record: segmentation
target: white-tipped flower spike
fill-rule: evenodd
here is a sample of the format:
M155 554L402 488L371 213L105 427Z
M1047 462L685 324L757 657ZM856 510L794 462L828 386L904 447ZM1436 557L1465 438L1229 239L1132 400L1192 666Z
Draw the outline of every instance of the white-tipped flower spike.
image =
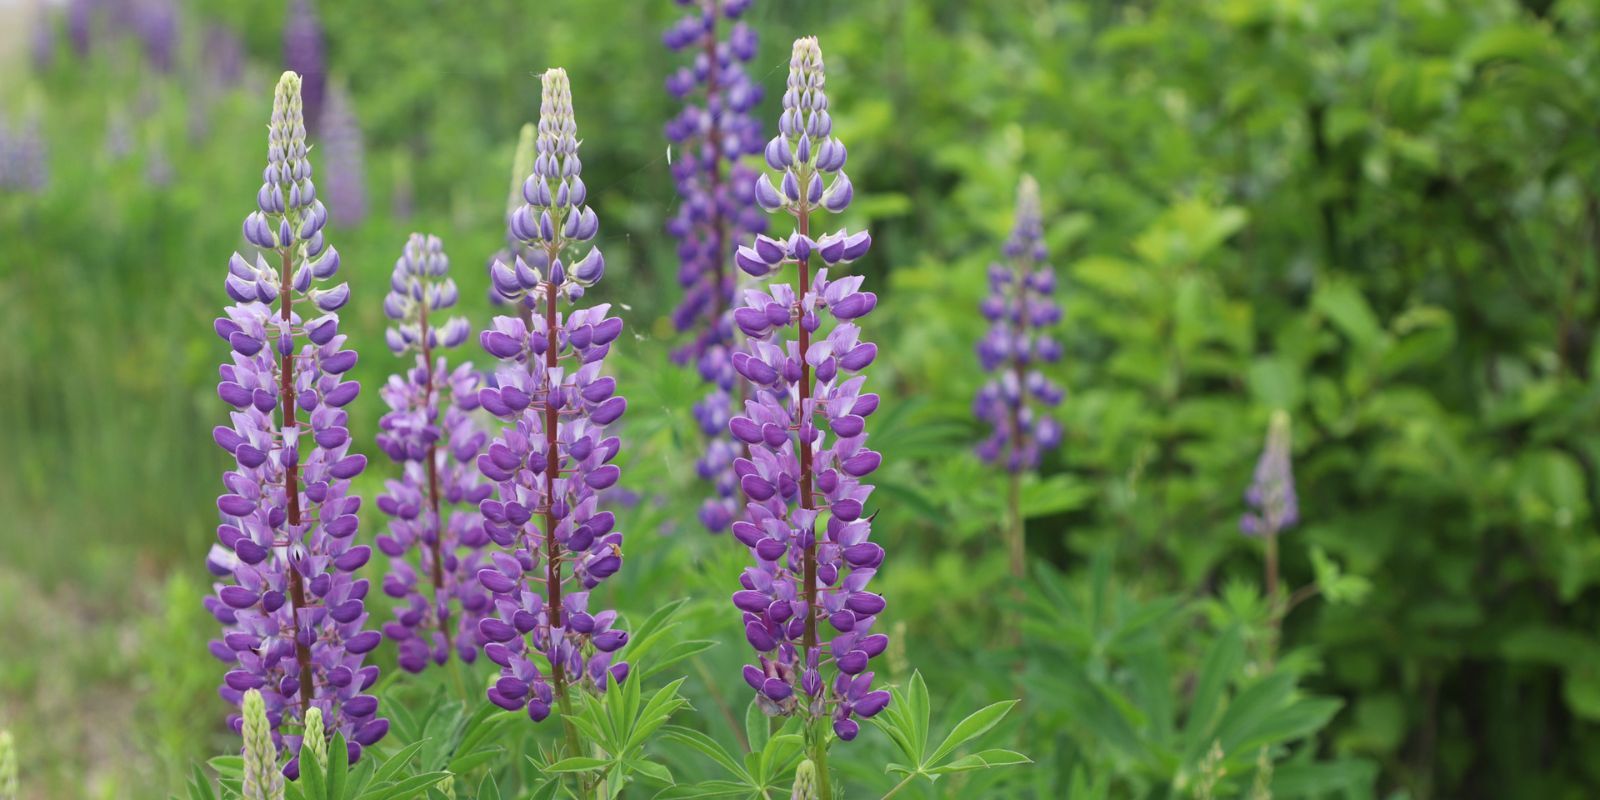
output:
M809 759L803 759L797 767L792 787L790 800L818 800L817 775L817 770L814 762Z
M603 492L616 484L622 471L614 462L622 441L605 429L627 409L614 378L604 374L604 358L623 330L621 319L607 316L608 305L562 310L562 301L573 302L604 272L599 253L589 244L599 228L594 213L586 204L570 90L564 70L545 72L532 169L520 186L523 203L511 217L510 228L524 249L514 265L495 264L495 287L516 304L516 316L498 316L479 338L486 351L501 361L493 386L479 390L480 405L505 424L477 462L480 472L498 486L500 496L480 502L484 534L500 548L476 578L493 596L493 606L478 624L485 656L501 668L499 680L488 691L489 700L508 710L523 710L535 721L544 720L573 687L598 692L627 678L628 663L614 660L628 635L614 627L618 615L589 602L590 591L622 567L622 536L612 512L602 510Z
M0 800L19 800L20 795L19 778L19 761L12 733L8 730L0 730Z
M277 751L263 696L259 691L253 689L245 692L242 703L243 767L242 800L283 800L285 793L284 778L277 762Z
M323 723L320 709L314 707L306 714L305 728L303 734L303 756L308 753L312 760L325 772L328 764L328 747L327 734Z
M842 145L832 137L821 54L815 37L795 41L778 133L765 150L769 168L781 171L782 194L764 173L756 185L757 200L795 217L794 232L784 239L762 236L736 252L738 266L758 278L794 264L799 280L745 291L745 306L734 311L734 321L750 339L747 352L734 353L733 368L748 381L751 394L740 414L729 419L729 430L749 451L733 464L747 502L744 516L730 528L755 559L731 600L741 612L748 642L759 654L757 664L744 666L744 677L769 715L797 715L813 724L831 720L834 735L848 742L860 732L856 718L871 718L890 702L890 693L873 689L869 660L884 652L889 637L873 631L885 598L866 589L885 556L882 547L870 541L872 516L865 507L874 489L865 479L881 464L880 454L867 448L866 419L879 407L878 395L865 392L865 371L878 352L855 323L875 306L876 295L861 291L863 276L830 278L828 267L863 256L870 245L869 234L840 231L814 238L811 226L820 211L842 211L850 199ZM817 778L826 797L827 774Z

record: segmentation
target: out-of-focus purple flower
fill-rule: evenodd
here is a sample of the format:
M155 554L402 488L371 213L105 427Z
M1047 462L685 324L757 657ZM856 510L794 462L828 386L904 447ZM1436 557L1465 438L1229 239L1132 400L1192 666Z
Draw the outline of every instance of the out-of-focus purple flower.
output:
M225 25L214 24L207 26L203 47L204 72L217 89L230 89L238 85L243 76L244 60L244 45L237 32Z
M306 123L309 129L320 133L326 92L326 49L323 28L309 0L293 0L283 34L283 47L284 67L303 76L303 92Z
M34 10L30 39L30 56L35 73L45 73L54 65L57 39L57 14L43 6Z
M95 16L98 0L68 0L67 15L67 27L69 38L78 57L87 56L91 48Z
M1298 523L1298 506L1291 461L1291 436L1290 419L1287 413L1280 410L1272 415L1264 448L1255 467L1253 480L1245 495L1245 499L1251 510L1241 517L1240 528L1247 535L1270 539Z
M497 316L479 340L487 351L501 361L493 387L480 390L480 404L507 424L477 463L483 474L498 485L499 497L481 503L485 532L501 549L477 578L494 596L494 613L480 623L485 655L501 667L501 676L487 697L507 710L524 709L535 722L545 718L573 684L603 692L609 677L619 683L627 678L628 664L612 661L628 634L615 628L616 612L590 609L589 592L622 565L622 533L615 529L615 514L600 509L600 494L618 483L620 439L605 430L625 413L626 400L616 393L616 379L603 374L603 359L623 329L621 319L607 316L608 304L559 312L560 300L574 301L603 276L604 259L590 243L598 234L598 220L586 200L568 77L559 67L544 73L533 165L521 188L523 202L511 216L510 229L522 247L511 263L496 261L491 270L492 284L516 309L516 316Z
M380 421L379 447L403 468L400 479L388 481L376 505L391 518L388 533L377 537L377 545L392 561L383 585L385 593L405 602L396 608L396 620L383 626L385 634L397 643L401 668L420 673L430 660L442 665L453 648L464 662L472 663L483 643L477 623L490 608L490 598L475 576L490 564L481 551L487 540L477 508L494 488L481 480L474 462L488 438L473 420L481 378L469 363L452 370L437 349L454 348L469 338L470 329L464 317L444 319L439 315L455 305L459 292L447 275L448 259L438 238L413 233L396 265L383 308L396 324L387 331L388 343L398 356L415 351L415 366L402 375L392 375L380 393L390 410ZM408 554L413 548L421 551L417 567ZM432 587L426 596L420 587L424 581Z
M179 42L179 12L173 0L134 0L128 11L134 33L138 36L150 64L161 72L170 72L174 65Z
M748 351L734 354L733 367L748 381L753 394L728 429L751 453L734 461L748 510L732 527L734 536L752 552L757 566L745 570L732 602L742 613L747 640L760 654L758 664L744 667L744 676L769 714L797 714L811 721L830 719L839 739L852 740L860 730L854 716L870 717L887 705L888 693L872 689L868 662L886 649L887 636L872 631L885 599L866 589L884 557L884 549L870 541L872 515L864 509L873 488L863 480L880 466L881 456L866 447L865 420L879 407L878 395L864 392L865 370L876 357L876 346L862 340L856 321L874 309L876 296L861 290L862 276L830 279L828 268L860 259L870 247L870 234L839 231L814 237L810 230L817 211L843 212L851 197L844 145L832 136L821 53L815 37L795 41L778 134L764 147L768 166L780 172L779 190L764 171L756 181L755 198L769 211L794 215L798 229L784 240L758 235L752 245L738 247L736 263L752 276L766 276L791 263L798 267L798 283L744 291L745 304L733 314L736 324L750 339ZM825 265L812 276L813 258Z
M335 83L330 89L321 130L321 141L325 158L326 187L332 216L336 224L343 226L358 226L366 217L368 209L365 181L365 163L363 134L348 92L341 83Z
M1006 262L991 264L988 270L989 292L979 308L992 327L976 347L983 370L994 374L974 398L973 415L993 426L993 432L976 449L985 462L1002 464L1010 472L1020 472L1037 467L1042 453L1059 445L1063 432L1058 422L1039 408L1059 405L1064 391L1041 372L1038 365L1059 362L1063 347L1046 331L1061 319L1061 309L1053 297L1056 280L1043 242L1038 185L1030 176L1024 176L1019 184L1015 227L1003 250Z
M283 724L299 727L311 707L319 708L330 732L344 733L352 759L386 734L389 721L376 717L377 698L365 693L378 678L378 666L364 665L365 655L381 642L381 633L365 630L368 583L353 574L370 559L370 547L356 544L360 497L349 493L350 480L365 468L366 457L351 453L346 406L359 394L359 383L346 377L357 358L338 329L338 310L349 300L349 285L318 286L336 275L340 257L322 236L328 214L313 185L302 113L299 76L287 71L278 82L269 129L268 156L254 210L243 222L244 237L256 248L253 257L233 254L223 288L233 302L213 328L231 347L231 360L221 366L218 394L232 409L230 425L214 428L213 439L236 459L236 468L224 473L225 492L216 501L223 521L206 564L221 580L205 606L223 625L223 637L210 643L210 651L229 666L219 694L236 705L251 688L261 692L282 744L298 755L302 737L281 732ZM285 769L293 777L299 768L296 754ZM241 718L234 714L229 721L237 732Z
M752 189L755 172L742 160L762 150L761 124L749 113L763 96L760 86L749 79L744 66L756 53L755 33L739 20L749 3L718 0L679 0L691 10L666 31L663 42L671 49L691 52L692 62L666 78L667 91L684 102L684 109L666 125L665 133L677 153L670 167L681 202L665 229L678 241L679 279L685 295L672 317L678 331L692 331L692 341L674 353L674 361L694 364L711 391L694 408L694 416L707 440L707 450L696 465L699 475L714 486L715 494L702 505L700 519L711 532L726 531L739 510L738 480L732 465L739 452L726 434L735 379L730 359L739 345L731 316L738 278L731 262L735 247L767 229L767 218L754 206ZM718 28L724 18L730 23L727 29Z
M42 131L42 122L38 113L34 112L24 122L14 125L0 116L0 191L12 191L31 194L41 194L49 185L48 153Z

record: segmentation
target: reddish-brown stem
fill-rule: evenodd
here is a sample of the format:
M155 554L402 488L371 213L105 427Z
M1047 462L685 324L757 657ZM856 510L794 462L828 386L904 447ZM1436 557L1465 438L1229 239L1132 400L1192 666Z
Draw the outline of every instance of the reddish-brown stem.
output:
M300 611L307 606L302 578L291 557L287 568L296 657L299 671L298 693L303 721L310 710L314 689L312 678L310 647L300 640ZM280 403L283 409L284 448L291 446L288 436L298 432L295 405L294 382L294 361L292 355L280 353ZM286 467L284 485L287 503L287 526L291 532L287 552L292 552L294 536L300 535L301 515L298 484L298 461ZM281 318L287 326L292 318L293 293L292 288L293 261L290 249L285 248L282 254L280 294L281 302Z
M551 661L555 692L565 703L565 673L554 640L554 629L562 626L562 596L560 554L556 539L555 494L555 477L559 468L557 390L554 371L558 364L558 336L556 310L558 288L554 281L546 281L544 314L546 333L545 365L546 369L545 420L546 463L545 470L545 511L546 574L549 622L552 630ZM552 251L548 262L554 264L559 253Z
M429 490L428 499L434 526L434 536L431 546L432 562L431 577L434 590L435 612L440 631L444 638L447 650L453 650L452 636L449 628L447 612L448 605L444 598L443 549L444 525L440 511L440 495L436 462L437 450L436 441L430 441L426 447L425 461ZM434 364L431 354L426 301L420 304L419 331L425 375L424 413L434 414ZM432 421L438 422L435 416Z
M810 333L805 326L803 298L809 286L809 258L798 260L798 285L796 289L796 316L798 328L798 353L801 375L798 387L798 400L796 408L800 493L800 508L806 510L814 509L815 501L812 492L812 449L808 437L812 419L810 411L811 370L806 358L810 343ZM805 546L803 557L803 595L807 608L803 639L806 663L817 644L816 622L817 610L817 574L815 528L813 522L804 540ZM798 230L801 237L809 237L809 206L803 197L797 212Z

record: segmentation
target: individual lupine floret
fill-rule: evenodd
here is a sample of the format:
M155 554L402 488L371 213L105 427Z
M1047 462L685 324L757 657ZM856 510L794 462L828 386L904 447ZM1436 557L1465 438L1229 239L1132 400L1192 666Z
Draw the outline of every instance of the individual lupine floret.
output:
M533 169L535 142L535 125L526 122L520 130L518 142L513 154L510 187L507 198L505 223L506 227L506 245L489 258L487 266L492 275L494 264L499 262L513 265L518 257L526 260L533 257L526 249L526 245L512 232L512 219L524 203L521 192L522 184ZM507 302L498 289L492 285L487 292L491 305L502 306Z
M205 605L224 626L224 637L210 643L211 653L230 666L219 694L238 705L248 690L260 690L278 737L296 754L302 738L284 727L300 728L312 706L320 709L330 733L344 733L352 761L387 732L389 721L376 717L377 698L362 693L378 679L378 667L364 664L365 655L382 641L379 632L365 630L367 582L353 574L370 559L370 547L356 544L360 498L349 493L349 481L365 468L365 456L351 453L345 406L357 397L360 384L344 377L358 359L339 332L337 311L349 300L349 286L317 287L337 273L340 257L322 236L328 214L317 196L307 155L298 75L286 72L278 82L269 132L268 161L257 197L258 209L243 222L244 236L258 250L253 259L234 253L224 289L234 302L213 328L232 347L231 361L222 365L218 395L233 408L230 425L215 428L214 440L234 457L237 466L223 475L226 492L216 501L223 520L207 564L222 581ZM297 755L285 767L291 777L297 773ZM229 722L239 730L237 714Z
M876 295L861 291L861 276L830 279L827 267L810 274L813 257L830 268L862 257L871 245L869 233L838 232L812 237L812 215L820 209L836 213L848 207L853 189L843 170L846 149L832 134L821 54L815 38L803 38L794 45L778 134L764 149L768 166L781 171L780 190L764 172L756 181L755 196L765 209L794 216L797 230L784 241L759 235L753 245L740 247L735 258L742 269L760 278L791 262L798 267L798 287L778 283L765 291L745 290L745 304L733 318L750 340L748 353L735 353L733 365L753 389L742 415L732 418L729 431L751 451L735 463L748 504L745 518L733 525L733 535L750 548L758 564L746 570L732 602L743 612L747 639L760 654L759 663L743 671L768 713L800 715L809 721L830 720L839 739L854 739L860 728L854 717L871 717L887 706L889 693L872 689L868 660L884 651L888 638L872 630L885 602L866 588L883 559L883 548L869 541L872 522L864 507L873 488L862 480L878 468L882 458L866 446L865 419L879 407L878 395L864 392L864 370L876 357L876 346L862 341L856 321L875 308ZM819 762L819 785L827 786L820 734L811 733L813 760ZM832 682L823 677L824 668L836 673Z
M612 660L628 634L613 627L617 614L589 608L589 591L620 568L622 537L611 512L599 509L600 493L616 484L621 470L613 462L621 441L604 429L623 415L627 401L616 393L616 379L603 375L603 360L623 326L605 304L559 313L560 300L573 301L603 276L604 260L597 248L582 249L598 234L598 219L587 205L568 79L563 69L545 72L532 170L522 185L523 203L511 217L510 228L522 247L512 263L496 262L491 269L493 286L516 308L517 316L498 316L479 337L486 350L501 361L494 387L480 391L480 404L507 425L477 462L483 474L498 485L499 497L481 504L487 535L504 550L492 554L492 566L477 573L481 583L495 595L495 612L480 623L485 655L501 667L501 677L488 692L489 700L508 710L523 709L537 722L548 716L553 702L566 706L568 688L575 683L602 692L609 677L619 682L627 678L628 664ZM534 659L541 654L549 675Z
M976 449L983 461L1002 464L1009 472L1017 473L1036 468L1042 453L1059 445L1062 437L1060 424L1041 408L1059 405L1064 391L1041 372L1038 365L1059 362L1063 348L1046 330L1061 319L1061 310L1053 297L1056 281L1042 237L1038 184L1026 175L1019 184L1015 226L1003 250L1006 262L991 264L988 271L989 291L980 309L992 326L976 347L983 370L994 374L974 398L973 415L993 426L993 432Z
M488 542L477 507L494 488L481 480L474 462L488 438L473 420L481 378L469 363L452 370L439 349L458 347L471 333L466 319L441 317L458 299L457 285L447 276L448 259L438 238L413 233L396 263L383 309L395 323L386 333L389 347L400 357L415 352L413 368L391 377L380 393L390 410L380 421L379 447L403 468L400 479L388 481L376 505L392 518L387 533L377 538L378 548L392 559L383 587L386 594L406 602L396 607L396 620L384 625L384 633L399 646L399 666L411 672L421 672L430 660L442 665L453 648L463 661L471 664L482 644L476 623L490 608L490 598L476 580L477 571L489 564L481 549ZM412 549L419 550L420 576L408 557ZM424 582L431 586L426 595L419 586Z
M678 240L679 282L686 294L671 318L679 332L692 331L692 340L673 354L676 362L693 365L711 389L692 411L707 441L706 451L696 464L698 476L712 484L716 493L702 504L700 520L712 532L725 531L739 511L739 493L733 463L739 452L726 434L736 379L730 357L739 344L729 315L738 282L731 263L734 247L766 229L767 219L753 204L753 171L742 159L762 150L761 125L748 113L761 101L762 89L748 77L744 65L755 56L758 41L751 27L737 20L749 6L748 0L678 0L691 11L675 23L662 38L670 50L691 50L694 60L667 78L667 91L685 103L682 111L666 125L666 134L676 153L671 169L680 200L676 213L667 223L667 233ZM730 22L725 42L719 34L719 24L725 19Z
M242 702L241 734L243 739L243 755L241 793L242 800L282 800L286 794L283 775L278 766L278 754L275 737L261 692L251 689L245 693ZM314 707L308 718L316 715L317 711Z

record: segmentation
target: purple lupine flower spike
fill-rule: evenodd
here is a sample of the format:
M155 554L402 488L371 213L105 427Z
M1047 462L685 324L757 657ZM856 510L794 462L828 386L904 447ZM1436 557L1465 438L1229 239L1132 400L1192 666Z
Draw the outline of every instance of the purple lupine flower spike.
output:
M326 47L322 26L309 0L294 0L283 33L283 49L284 67L303 76L304 115L309 129L320 132L326 89Z
M815 37L795 41L778 134L764 149L768 166L781 172L781 191L764 171L755 184L756 199L769 211L794 215L797 230L785 240L761 235L735 253L738 265L753 276L766 276L791 263L798 267L798 283L744 291L745 304L733 317L749 341L749 352L733 355L734 368L751 384L752 396L728 428L751 452L734 464L748 501L746 517L733 525L733 535L750 548L758 564L746 570L732 601L743 612L747 639L760 654L758 665L745 667L744 676L769 714L798 714L810 721L831 718L836 736L849 741L860 731L854 716L872 717L888 702L887 692L872 690L868 660L885 650L887 636L872 631L885 600L866 589L883 558L883 549L870 541L871 517L863 508L873 488L862 481L880 465L880 455L866 447L865 419L878 408L878 395L864 392L864 370L875 358L877 346L863 341L856 321L874 309L876 295L860 291L862 276L830 279L828 268L863 257L871 243L869 233L839 231L813 238L811 220L819 208L838 214L848 205L851 192L844 146L832 136L821 54ZM825 265L811 276L812 259ZM816 523L826 516L820 536Z
M603 276L604 259L590 243L598 233L598 220L586 200L568 79L563 69L552 69L543 74L540 114L531 171L521 186L522 203L509 221L520 247L511 264L498 260L491 269L492 284L516 310L517 316L498 316L479 339L486 350L501 361L494 387L480 391L480 404L508 425L476 462L483 474L499 486L499 498L481 503L485 532L501 549L477 578L494 596L494 612L479 624L486 656L501 667L501 677L488 692L489 700L508 710L524 709L537 722L549 716L553 703L565 704L572 684L603 692L608 676L620 683L627 677L628 664L612 660L628 636L614 627L617 613L590 608L589 591L621 567L622 537L612 513L599 508L600 493L616 484L621 471L613 462L621 440L604 429L623 415L627 401L616 393L616 380L603 374L603 360L623 326L605 304L558 313L560 300L574 301Z
M1005 264L990 264L988 275L990 291L979 308L992 327L976 347L983 370L994 374L974 398L973 415L993 426L993 432L976 450L985 462L1002 464L1013 474L1037 467L1042 453L1061 444L1062 426L1041 408L1055 407L1063 398L1063 389L1043 375L1038 365L1059 362L1063 347L1046 331L1061 319L1061 309L1052 296L1056 282L1043 241L1038 184L1028 175L1019 184L1015 227L1004 247Z
M1273 414L1264 448L1257 462L1252 483L1244 496L1251 510L1242 516L1240 523L1241 530L1246 535L1270 539L1298 523L1298 504L1291 463L1291 443L1290 420L1288 414L1280 410Z
M49 186L48 153L40 114L36 111L13 128L4 117L0 117L0 193L14 191L32 194L42 193Z
M366 195L363 134L348 91L341 83L336 83L330 88L321 131L321 136L326 166L326 184L331 214L336 225L351 227L359 225L366 218L368 207Z
M711 391L692 410L707 440L707 450L697 463L698 475L713 484L716 495L705 500L699 516L712 533L726 530L739 511L738 481L732 462L741 452L725 433L733 408L734 373L730 355L738 347L731 315L738 278L731 265L734 247L765 231L768 221L753 204L753 171L742 159L762 151L761 124L749 113L762 98L762 89L748 77L744 65L755 55L757 40L749 26L738 20L750 3L721 0L678 0L691 11L672 26L663 37L669 49L691 51L693 62L667 77L667 91L684 102L683 110L666 125L665 134L678 152L671 169L681 202L665 230L679 242L679 282L686 292L672 319L678 331L693 331L693 339L672 356L677 363L694 364ZM724 18L731 23L723 40L718 25Z
M398 665L410 672L422 672L429 660L444 665L452 649L467 663L473 662L482 643L477 623L490 608L490 598L475 576L490 563L481 550L488 540L477 507L494 489L481 480L474 462L488 438L472 419L482 378L468 363L451 370L445 357L436 351L460 346L471 331L464 317L441 318L458 301L459 291L447 274L449 261L438 238L413 233L396 263L383 309L395 323L387 332L388 345L399 356L415 352L414 367L401 375L392 375L380 393L391 410L383 416L377 441L381 449L403 467L400 479L388 481L376 504L391 520L388 533L377 537L378 548L392 559L383 587L386 594L405 602L396 607L396 620L386 624L383 632L399 646ZM420 576L407 555L412 549L420 550ZM425 581L432 588L426 595L418 586Z
M487 265L492 279L494 265L498 262L513 264L517 258L528 259L532 257L513 230L512 220L524 202L522 195L522 185L533 168L536 132L535 125L526 122L520 130L518 143L513 153L510 190L508 194L506 212L506 245L490 258ZM491 305L500 306L505 305L507 301L491 280L488 296Z
M224 287L233 302L213 328L232 347L231 361L221 366L218 395L232 408L231 425L214 428L214 438L238 463L224 475L225 493L217 499L222 519L207 565L222 580L205 605L223 625L224 636L210 643L211 653L230 666L219 692L236 705L250 689L259 689L277 726L274 737L298 754L302 736L284 730L284 724L299 727L312 707L318 708L330 730L344 733L352 761L387 732L389 721L376 717L377 699L364 693L378 678L378 668L362 661L382 641L379 632L365 630L367 581L353 575L370 558L370 547L356 544L360 497L349 493L350 480L364 469L366 457L349 452L346 405L356 398L360 385L344 376L357 359L338 330L337 310L349 300L348 284L321 287L338 272L339 255L322 236L327 214L313 184L301 104L299 76L286 71L277 85L269 133L268 161L257 197L258 209L247 216L242 231L256 250L253 257L233 254ZM297 754L285 770L297 775ZM229 720L237 732L239 716Z

